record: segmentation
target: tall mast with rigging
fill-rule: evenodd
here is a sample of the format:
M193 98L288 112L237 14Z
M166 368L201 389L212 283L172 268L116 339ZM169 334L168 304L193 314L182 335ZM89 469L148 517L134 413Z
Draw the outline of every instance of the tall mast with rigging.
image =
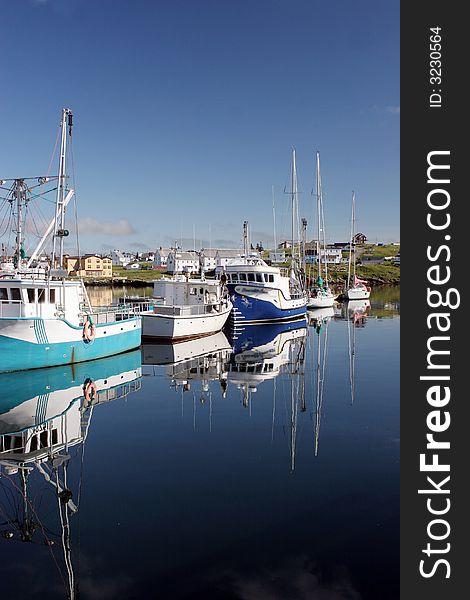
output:
M51 260L51 264L52 268L58 269L63 269L63 238L67 236L68 232L65 228L65 219L66 197L67 188L66 183L67 176L66 169L67 136L72 137L72 111L68 108L62 109L61 126L61 137L59 163L58 181L54 225L53 244ZM68 136L67 135L67 125L68 127Z

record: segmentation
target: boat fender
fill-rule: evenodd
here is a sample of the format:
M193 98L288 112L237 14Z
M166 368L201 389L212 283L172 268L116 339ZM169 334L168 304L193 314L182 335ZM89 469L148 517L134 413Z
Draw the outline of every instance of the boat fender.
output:
M90 342L94 340L96 335L96 328L90 316L89 315L87 319L84 323L83 332L83 338L85 342Z
M92 403L95 397L97 392L97 388L95 383L90 379L89 379L85 382L84 389L84 394L86 405L88 405Z

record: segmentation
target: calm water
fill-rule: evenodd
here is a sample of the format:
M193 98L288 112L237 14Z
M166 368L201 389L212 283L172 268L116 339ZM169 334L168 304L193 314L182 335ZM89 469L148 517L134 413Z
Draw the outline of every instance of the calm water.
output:
M4 598L68 598L70 588L79 590L73 597L89 599L186 598L305 600L396 599L399 595L399 288L374 290L371 306L338 307L333 314L310 314L308 328L302 323L241 329L231 338L222 334L194 342L169 346L144 346L141 351L71 367L0 376L3 392L0 404L1 473L0 478L0 568ZM7 448L36 444L21 466L8 459ZM47 460L48 444L56 449L54 460Z

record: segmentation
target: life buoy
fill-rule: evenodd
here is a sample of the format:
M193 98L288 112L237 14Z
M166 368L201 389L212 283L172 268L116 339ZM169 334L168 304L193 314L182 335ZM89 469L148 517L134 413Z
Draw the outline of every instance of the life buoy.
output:
M85 401L86 405L91 404L96 396L97 390L96 384L91 380L90 379L85 383L84 388L84 393Z
M83 332L83 337L84 341L89 342L93 341L95 339L96 333L96 328L90 317L87 317L87 319L84 323Z

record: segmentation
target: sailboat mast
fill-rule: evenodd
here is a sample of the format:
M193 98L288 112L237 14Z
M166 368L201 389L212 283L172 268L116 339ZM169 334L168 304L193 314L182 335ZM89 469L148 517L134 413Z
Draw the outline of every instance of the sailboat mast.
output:
M352 195L351 221L350 239L349 252L348 271L347 288L349 289L351 281L351 264L353 256L353 246L354 224L354 214L355 194L353 190Z
M67 130L67 122L69 126L69 135L71 135L72 121L72 111L67 108L62 109L61 126L61 138L59 162L58 183L56 199L55 222L53 241L52 258L51 263L53 268L63 268L63 240L65 233L65 211L66 173Z
M297 194L297 183L296 160L296 152L295 147L293 147L292 154L292 182L291 180L292 188L292 251L292 268L294 267L295 231L296 200Z
M320 155L318 151L316 153L316 187L317 209L317 249L318 271L318 278L322 277L321 276L321 209L320 205L321 199L321 193L320 170Z
M353 256L353 278L355 284L356 278L356 246L354 237L355 235L355 194L353 191L352 202L352 234Z

